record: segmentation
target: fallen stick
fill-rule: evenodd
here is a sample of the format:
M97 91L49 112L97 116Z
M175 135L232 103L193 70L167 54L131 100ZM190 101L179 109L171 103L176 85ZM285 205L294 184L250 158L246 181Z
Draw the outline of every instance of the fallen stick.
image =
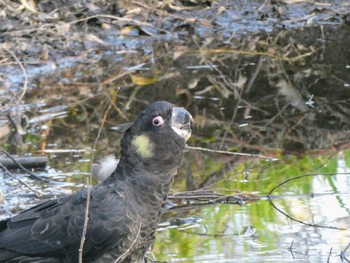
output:
M41 157L34 157L30 156L28 157L12 157L15 161L9 158L5 157L0 157L0 164L8 169L19 169L20 167L17 163L21 164L23 167L28 168L42 168L46 167L49 158L40 156Z

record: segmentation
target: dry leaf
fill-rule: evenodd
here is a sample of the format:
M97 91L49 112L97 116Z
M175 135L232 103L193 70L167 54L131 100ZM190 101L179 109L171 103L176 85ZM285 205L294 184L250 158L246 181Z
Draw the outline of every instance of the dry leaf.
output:
M121 29L120 33L121 35L125 35L131 32L134 28L134 26L125 26Z
M86 34L85 36L85 40L87 41L96 42L103 45L107 45L108 44L101 39L95 35L93 34Z
M177 46L173 54L173 59L175 60L181 56L188 51L188 46Z
M276 53L276 49L272 47L270 47L267 49L267 53L270 55L275 55Z
M240 89L243 89L246 82L247 81L247 77L242 75L243 74L239 74L238 80L233 84L236 87Z
M171 9L175 10L176 11L191 10L192 10L195 8L193 7L177 6L172 3L168 3L168 7Z
M65 36L66 36L70 29L70 24L68 23L60 23L59 21L59 24L56 24L55 27L58 33L59 34Z
M157 82L158 78L157 76L149 76L139 75L131 74L131 79L133 84L141 86L144 86L152 84L156 82Z
M1 126L0 129L0 139L4 137L10 133L10 129L8 125L4 125L6 126Z
M30 11L34 13L38 13L37 9L36 11L36 6L35 1L31 0L27 1L28 0L21 0L21 3L22 5L25 9Z
M142 9L138 7L136 8L131 9L126 12L127 15L132 14L140 14L142 11Z
M205 19L199 19L199 23L204 26L209 27L211 27L211 25L210 21L209 21Z
M110 29L111 28L110 24L104 23L102 23L101 26L102 29Z

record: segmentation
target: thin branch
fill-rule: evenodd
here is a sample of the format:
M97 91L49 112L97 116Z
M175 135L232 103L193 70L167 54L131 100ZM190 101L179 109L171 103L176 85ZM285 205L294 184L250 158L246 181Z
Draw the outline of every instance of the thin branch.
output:
M189 52L195 53L214 54L231 53L243 55L254 56L261 56L270 57L270 58L289 62L289 63L297 61L303 58L308 57L314 54L317 51L312 51L298 56L289 58L290 57L274 55L267 52L247 51L243 50L225 49L215 49L209 50L203 49L201 50L194 50Z
M41 192L37 190L36 190L29 185L25 182L18 178L12 175L10 171L4 166L0 163L0 167L5 171L5 173L11 177L16 180L21 184L25 186L32 191L33 191L33 192L37 198L41 198L44 194Z
M340 256L340 257L343 263L343 261L350 263L350 261L347 257L346 255L346 251L350 248L350 242L345 248L345 249L341 251Z
M206 151L207 152L217 153L229 155L245 156L250 157L255 157L268 159L271 161L276 161L279 159L271 157L258 154L253 154L234 152L226 151L209 149L207 148L190 146L186 146L187 149L194 150Z
M87 228L88 222L89 216L88 218L89 213L90 201L91 185L90 178L86 178L87 196L85 214L84 219L84 223L81 240L80 239L79 256L79 263L82 263L83 261L83 249L86 237Z
M157 27L149 23L140 21L134 19L121 17L110 15L102 14L98 14L100 15L95 15L83 18L69 22L69 24L73 24L89 20L97 18L106 18L110 19L115 20L126 22L130 22L134 23L139 26L147 26L151 27L160 31L168 34L173 35L171 32Z
M11 156L12 155L5 150L0 148L2 153L3 153L10 159L21 169L25 172L29 174L35 178L35 179L48 183L52 182L51 181L47 179L41 177L32 172L26 168Z
M92 151L90 170L90 175L87 179L87 197L85 213L84 225L83 228L82 235L80 243L79 252L79 263L83 263L83 249L85 241L87 229L89 218L90 197L91 189L92 173L91 168L92 170L92 164L94 157L95 150L103 128L107 118L108 114L108 113L114 104L116 99L119 88L118 88L117 92L112 96L111 101L106 110L104 113L101 124L99 128L98 133L95 139Z
M2 46L2 49L9 53L15 60L21 69L24 77L24 82L22 92L20 96L18 98L15 104L11 108L9 112L9 118L15 128L17 133L21 135L25 134L25 132L20 123L21 113L21 102L27 90L28 82L28 77L25 69L23 65L14 53L6 48ZM13 119L12 113L14 113L15 111L15 114L16 120Z
M18 157L13 157L16 161L24 166L24 167L29 168L42 168L46 167L48 160L49 159L45 156L20 156ZM9 169L17 169L18 167L19 166L10 159L10 158L0 156L0 163L2 164Z
M172 201L179 200L182 202L177 202L174 206L164 209L163 213L174 212L180 212L187 211L203 207L210 206L217 204L221 204L242 205L260 200L267 200L271 203L274 199L301 198L312 198L324 196L335 195L349 195L350 193L346 192L338 193L315 193L292 195L275 195L271 196L270 194L266 196L243 192L239 192L231 195L218 193L214 190L198 190L194 191L186 192L182 192L175 194L170 195L166 198ZM289 218L294 221L299 221L287 215L282 211L277 208L276 209L280 212ZM334 227L323 226L326 228L332 228ZM309 225L318 227L318 225L314 225L308 224ZM334 229L340 229L339 227Z
M267 196L267 198L271 205L279 212L291 220L302 224L308 226L323 228L341 230L347 230L349 229L330 226L321 225L317 224L307 223L301 220L295 218L289 215L288 214L277 207L272 200L274 198L271 195L276 189L285 184L291 181L300 179L301 178L311 176L319 176L319 174L306 174L298 176L286 180L274 187L270 191ZM336 173L331 173L327 174L323 174L323 175L332 176L339 174L340 173L334 174ZM316 196L314 194L310 194L311 198L312 197Z
M252 75L249 79L249 83L248 83L244 92L247 94L249 94L254 83L257 77L261 70L263 64L263 60L264 61L262 57L260 57L254 71Z
M290 251L291 254L293 259L295 259L295 257L293 251L294 240L292 240L292 242L290 246L289 246L287 250Z
M24 78L24 83L22 93L18 99L16 103L16 105L18 105L24 96L27 90L28 82L28 77L25 69L23 65L14 53L6 48L2 46L2 50L3 49L11 55L16 61L20 67L22 71Z
M332 254L333 248L334 247L331 247L329 253L327 260L327 263L330 263L330 258Z
M126 255L132 248L136 242L140 234L142 222L140 222L137 234L135 238L129 248L121 255L112 263L117 263L118 261L123 259Z

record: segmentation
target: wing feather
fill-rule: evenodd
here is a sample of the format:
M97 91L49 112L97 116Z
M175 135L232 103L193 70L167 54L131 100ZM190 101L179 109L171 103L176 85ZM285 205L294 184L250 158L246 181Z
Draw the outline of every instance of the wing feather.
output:
M0 222L0 228L4 228L0 235L0 249L6 249L9 254L17 253L20 255L43 256L67 257L76 258L78 253L79 246L85 218L84 218L86 206L87 194L87 190L83 190L75 194L61 198L45 202L21 213L16 216L5 221ZM119 240L129 232L129 228L125 227L125 213L126 205L120 195L116 194L111 190L113 186L109 185L101 185L92 189L91 193L89 222L87 232L87 237L83 253L91 255L103 248L115 246ZM4 260L6 256L0 255L0 260ZM113 203L113 207L109 206Z

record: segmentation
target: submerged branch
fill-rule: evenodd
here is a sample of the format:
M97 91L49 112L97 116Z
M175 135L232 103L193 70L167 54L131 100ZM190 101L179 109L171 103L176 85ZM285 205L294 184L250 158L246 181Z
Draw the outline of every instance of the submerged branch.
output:
M347 250L349 250L350 246L350 242L345 248L345 249L341 251L340 256L340 257L342 261L350 263L350 260L347 258L346 253L347 255Z
M245 192L238 192L232 195L226 194L218 193L214 190L205 190L203 189L195 191L179 193L167 196L169 201L168 206L164 209L163 213L174 212L179 212L188 211L194 209L217 204L226 204L243 205L247 203L250 203L261 200L268 200L271 204L276 210L284 215L291 220L309 226L333 229L342 230L349 230L344 228L307 223L303 221L297 219L289 215L280 209L274 204L272 200L280 199L293 198L312 198L330 195L349 195L350 193L314 193L304 194L282 195L270 195L276 187L267 195L258 195L253 193ZM291 181L291 180L306 176L307 175L292 178L284 182Z
M37 190L36 190L30 186L30 185L23 181L19 178L13 175L12 174L7 168L0 163L0 167L3 169L6 174L16 180L21 184L28 188L29 189L34 193L37 198L39 198L43 197L44 194L41 192Z
M44 178L42 178L34 173L30 171L26 168L20 163L10 154L5 150L3 149L1 149L2 154L3 153L17 165L19 169L21 169L25 172L29 174L34 178L41 181L48 183L52 182L51 181Z
M0 164L8 169L16 169L20 167L16 164L18 163L22 165L23 167L28 168L45 168L48 162L48 158L45 156L28 156L12 157L13 159L8 158L4 158L0 156Z

